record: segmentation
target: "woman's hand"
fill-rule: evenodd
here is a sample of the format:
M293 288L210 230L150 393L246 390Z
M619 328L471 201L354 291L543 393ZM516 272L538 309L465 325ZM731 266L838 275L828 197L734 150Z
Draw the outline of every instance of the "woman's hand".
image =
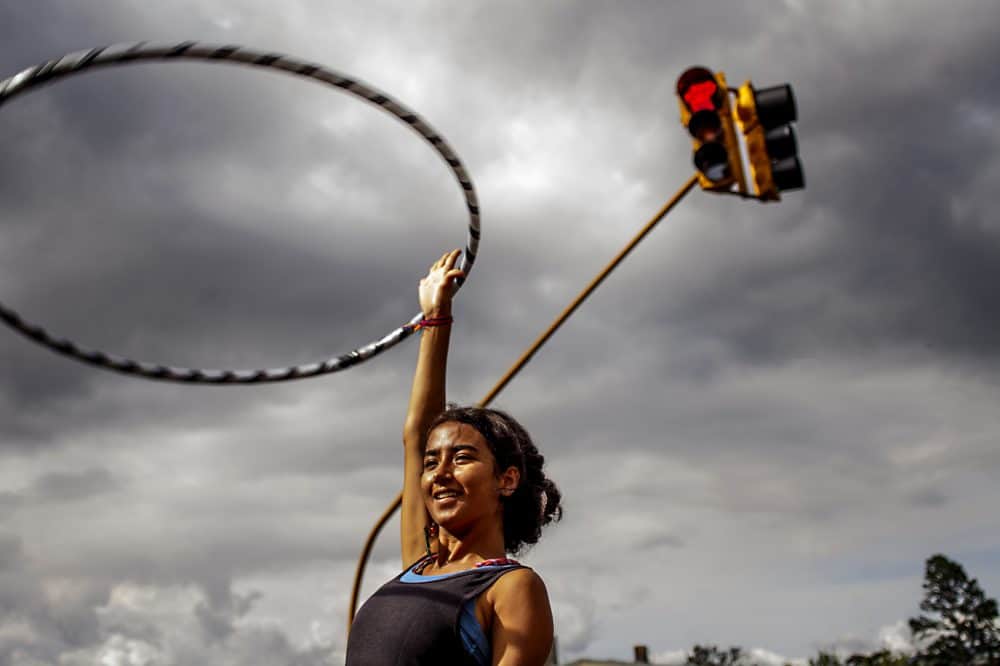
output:
M455 268L456 263L462 251L457 249L446 253L431 266L427 276L419 281L419 303L425 318L451 316L451 303L455 288L454 280L465 275L462 270Z

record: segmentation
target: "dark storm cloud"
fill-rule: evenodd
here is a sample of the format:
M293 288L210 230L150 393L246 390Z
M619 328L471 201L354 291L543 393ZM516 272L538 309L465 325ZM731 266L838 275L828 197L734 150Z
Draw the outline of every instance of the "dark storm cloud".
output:
M200 603L195 607L194 612L205 635L206 642L210 644L228 639L234 632L233 621L247 614L251 609L255 600L259 598L259 593L251 593L247 595L230 594L220 608L213 608L207 603Z
M909 502L917 506L922 507L933 508L942 506L949 502L949 496L937 488L923 488L915 491L907 498Z
M386 317L378 308L359 307L360 295L377 300L403 281L399 261L374 262L358 250L369 244L377 257L398 238L400 206L413 206L406 197L388 205L378 190L387 189L383 179L401 177L399 173L383 173L387 157L376 149L358 150L360 145L373 143L371 133L361 133L343 147L330 137L298 133L293 141L271 131L265 141L274 151L236 137L258 136L231 111L247 105L247 100L227 99L217 118L187 118L178 105L156 94L145 103L161 112L145 134L97 113L92 121L116 135L154 145L137 160L127 149L99 138L101 167L91 168L92 154L76 154L73 137L101 134L90 129L58 127L70 147L66 158L28 146L36 163L75 164L76 170L62 166L62 183L47 165L28 181L47 184L40 192L30 240L25 242L24 273L32 274L31 288L13 304L45 303L40 313L64 329L73 321L80 330L65 334L107 338L116 328L125 339L174 339L214 318L224 323L218 334L232 340L233 331L250 328L265 329L268 321L285 322L283 333L322 330L325 338L337 335L340 326L362 329ZM295 187L307 187L310 169L333 168L332 176L347 175L352 197L383 201L383 210L339 210L336 204L323 215L296 212ZM182 127L203 126L208 137L167 135L161 142L147 137L163 114ZM345 152L373 156L368 160L351 160L349 175L329 156ZM421 177L411 179L409 186L434 189L448 184L442 167L434 184ZM266 167L270 161L286 162L293 153L300 167L284 172ZM68 113L77 114L80 101L69 95L63 104ZM13 172L27 170L15 153L6 165ZM375 244L357 235L361 228L372 228ZM376 230L383 215L390 217L381 238ZM126 104L128 119L146 118ZM258 109L251 125L272 114ZM396 139L417 140L392 127ZM236 154L223 152L221 145L237 146ZM149 83L145 77L132 79L134 84ZM193 180L192 168L206 180ZM292 313L305 319L286 321ZM146 328L129 330L144 320ZM415 267L405 266L409 278Z
M653 550L662 547L678 548L684 546L683 540L678 536L670 534L662 535L649 535L635 544L635 547L642 550Z
M4 220L4 301L52 332L113 353L169 364L202 367L270 367L320 361L376 339L407 320L413 313L412 283L448 237L458 241L463 221L457 187L438 158L398 121L338 92L285 76L247 72L244 68L181 63L170 66L136 66L80 75L16 99L3 108L5 156L0 168L3 193L14 209ZM65 418L96 420L107 412L80 413L75 406L97 386L123 380L42 355L28 342L10 334L5 345L5 446L37 446L63 427ZM335 124L346 119L354 129L330 133L320 125L324 119ZM429 226L441 229L439 239L413 233ZM53 36L53 56L70 41ZM401 239L414 253L396 257ZM10 8L12 25L25 19ZM58 24L80 25L63 14ZM192 409L205 412L203 400Z
M35 502L70 502L83 500L107 492L114 491L118 483L107 469L94 467L80 472L48 473L37 478L27 492Z
M18 563L21 555L21 541L16 535L8 534L0 534L0 569L7 569Z
M18 536L3 532L0 536L0 614L0 620L9 626L20 626L22 631L10 631L0 639L0 663L18 663L14 659L20 655L30 655L43 659L57 659L61 653L74 647L93 643L98 638L97 619L94 607L107 599L108 587L97 583L84 584L57 596L47 596L41 579L24 555L22 541Z

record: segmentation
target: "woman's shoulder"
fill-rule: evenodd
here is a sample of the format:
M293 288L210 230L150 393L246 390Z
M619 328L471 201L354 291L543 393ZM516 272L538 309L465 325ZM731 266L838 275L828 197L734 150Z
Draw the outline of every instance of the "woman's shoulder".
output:
M510 571L499 578L491 590L493 596L489 619L494 660L499 657L501 663L543 663L551 648L553 637L553 624L550 604L544 583L539 575L533 569L522 567Z
M498 578L489 591L494 605L501 604L507 601L516 599L521 602L528 600L547 600L547 592L542 578L534 569L521 565L508 571Z

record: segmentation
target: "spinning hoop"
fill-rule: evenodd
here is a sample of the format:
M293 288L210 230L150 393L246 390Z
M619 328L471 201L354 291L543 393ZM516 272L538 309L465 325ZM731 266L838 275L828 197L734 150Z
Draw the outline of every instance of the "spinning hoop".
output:
M12 98L31 89L87 69L150 60L156 61L186 59L229 63L274 69L327 84L357 97L396 117L429 143L447 164L463 192L469 216L467 245L459 267L468 275L476 258L480 235L479 207L474 188L460 160L449 144L418 115L379 90L326 68L281 54L257 52L237 46L207 45L189 41L174 45L164 46L148 45L144 42L104 47L73 53L28 69L0 82L0 106ZM210 384L241 384L273 382L323 375L348 368L370 358L395 345L411 335L423 315L418 313L407 323L382 338L343 355L316 363L275 369L217 370L173 367L136 361L81 347L69 340L55 337L41 327L26 321L0 301L0 319L27 337L56 352L98 367L157 380Z

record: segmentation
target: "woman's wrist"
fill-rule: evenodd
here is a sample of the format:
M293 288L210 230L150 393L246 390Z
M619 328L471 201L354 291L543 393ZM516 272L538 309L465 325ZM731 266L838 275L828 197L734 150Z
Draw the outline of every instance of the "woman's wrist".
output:
M423 311L423 317L428 320L443 319L450 319L452 316L452 309L449 303L447 306L441 306L429 308Z
M427 318L425 317L412 327L414 330L425 331L432 329L449 328L453 322L452 317L447 317Z

